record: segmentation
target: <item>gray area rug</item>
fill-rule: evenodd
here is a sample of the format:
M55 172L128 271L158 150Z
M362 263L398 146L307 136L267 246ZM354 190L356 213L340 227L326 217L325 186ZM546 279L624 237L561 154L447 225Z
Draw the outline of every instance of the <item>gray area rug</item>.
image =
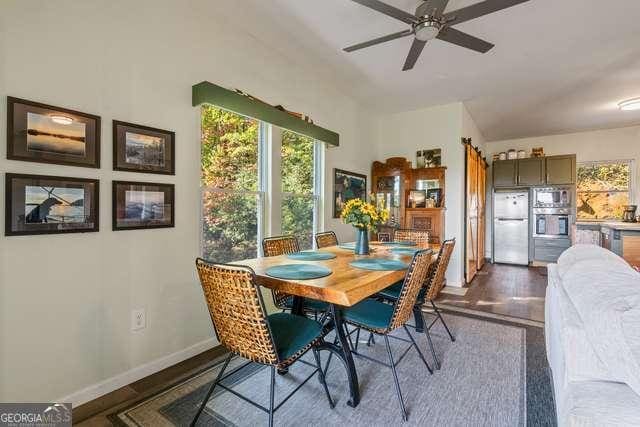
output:
M347 407L348 391L343 365L334 358L327 379L332 396L337 403L335 409L330 409L319 381L313 377L275 413L275 424L283 426L323 425L387 426L396 424L430 426L555 426L555 418L550 381L544 348L543 330L539 327L496 319L483 318L472 314L448 312L445 317L457 340L452 343L438 322L431 331L443 368L430 376L414 350L410 351L397 368L403 394L409 415L409 421L403 424L390 369L360 358L355 358L362 399L358 408ZM185 426L189 424L208 388L220 368L219 364L111 417L115 424L142 426ZM199 426L243 426L266 425L267 414L222 389L217 389L198 422ZM266 406L268 401L269 367L253 364L226 380L226 385ZM312 367L299 363L291 367L288 374L276 377L276 405L312 371ZM387 362L386 350L380 338L373 346L360 345L360 352ZM412 333L427 358L431 363L425 335ZM391 340L396 359L409 344L397 340ZM241 365L243 360L234 358L229 367ZM306 354L304 359L313 362L313 354ZM326 360L328 352L322 352L322 360ZM406 337L401 329L396 335ZM362 334L361 341L365 342L367 335Z

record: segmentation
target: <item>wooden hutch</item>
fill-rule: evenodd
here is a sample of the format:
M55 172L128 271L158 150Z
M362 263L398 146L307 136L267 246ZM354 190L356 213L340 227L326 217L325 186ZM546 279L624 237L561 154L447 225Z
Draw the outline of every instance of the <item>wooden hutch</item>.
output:
M445 220L445 175L446 167L418 168L412 168L411 162L401 157L388 158L385 162L374 162L372 168L372 190L375 202L380 206L390 210L389 222L381 227L380 231L392 234L395 229L402 228L409 228L429 231L431 243L439 243L444 240ZM439 199L435 207L415 206L411 196L411 190L432 190L439 190Z

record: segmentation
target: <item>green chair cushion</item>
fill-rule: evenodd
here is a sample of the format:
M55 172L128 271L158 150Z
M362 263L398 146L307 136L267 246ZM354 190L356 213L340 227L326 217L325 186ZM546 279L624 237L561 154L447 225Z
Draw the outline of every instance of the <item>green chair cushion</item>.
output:
M342 313L345 320L352 323L374 329L384 329L389 326L393 313L394 306L369 299L366 299L351 307L343 309Z
M320 323L308 318L287 313L276 313L268 316L268 321L270 326L274 341L280 360L285 360L297 353L311 342L321 335L322 327Z
M386 288L379 292L379 296L380 295L386 298L394 301L398 299L400 295L402 288L403 283L402 281L394 284Z
M402 290L403 280L380 291L377 295L392 301L396 301L399 297ZM418 294L417 298L417 302L423 303L424 298L426 293L426 289L423 285Z

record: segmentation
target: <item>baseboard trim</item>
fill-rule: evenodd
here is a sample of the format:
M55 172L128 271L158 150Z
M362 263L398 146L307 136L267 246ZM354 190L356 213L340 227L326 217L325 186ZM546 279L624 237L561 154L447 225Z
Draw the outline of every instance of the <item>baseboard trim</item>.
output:
M209 338L184 349L136 367L110 378L82 389L59 399L55 400L57 402L71 403L75 407L91 401L137 381L188 359L213 348L217 345L217 341L213 338Z

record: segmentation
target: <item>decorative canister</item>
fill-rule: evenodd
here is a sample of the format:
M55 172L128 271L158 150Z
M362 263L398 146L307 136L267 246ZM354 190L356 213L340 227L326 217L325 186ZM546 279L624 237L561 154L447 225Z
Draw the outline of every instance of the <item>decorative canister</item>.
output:
M507 158L508 160L512 160L517 158L517 153L515 149L509 149L507 153Z
M524 150L518 150L517 154L517 158L520 159L526 158L526 151Z
M500 152L498 156L499 156L499 160L506 160L507 158L507 153L505 152Z

